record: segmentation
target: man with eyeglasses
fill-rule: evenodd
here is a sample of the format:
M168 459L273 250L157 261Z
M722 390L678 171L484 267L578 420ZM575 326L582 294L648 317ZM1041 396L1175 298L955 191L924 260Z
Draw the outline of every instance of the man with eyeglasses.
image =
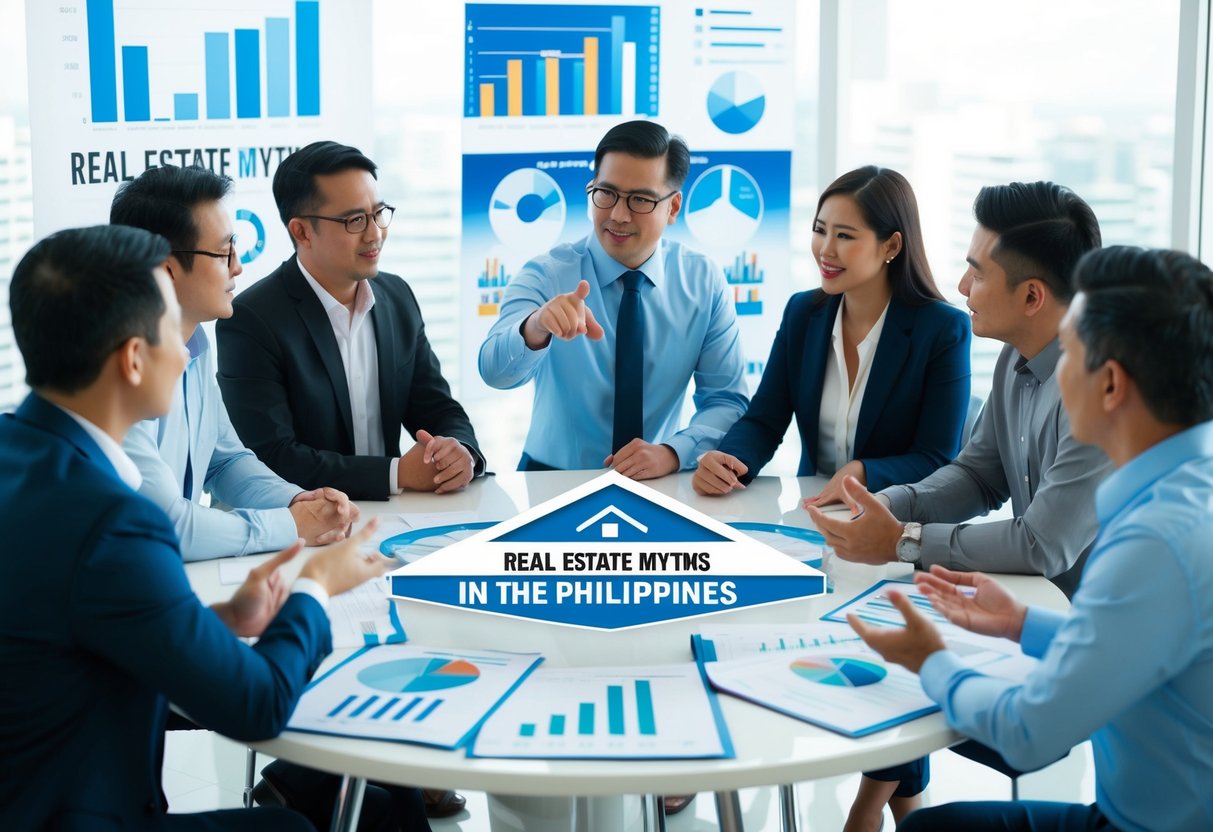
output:
M562 245L528 262L508 285L500 313L479 352L480 376L492 387L507 389L535 381L533 417L520 464L521 470L612 468L639 481L694 467L701 454L713 448L748 406L739 333L733 302L719 267L703 255L662 237L665 228L675 222L682 204L681 188L691 163L686 143L651 121L632 121L612 127L597 146L589 193L593 232L581 241ZM686 389L694 378L696 412L687 427L678 429Z
M229 214L222 202L231 189L231 180L203 168L166 166L150 169L118 190L111 207L110 223L141 228L167 238L172 251L165 265L181 308L182 335L191 355L181 382L175 391L171 408L164 416L139 423L127 433L123 447L142 473L140 492L167 512L179 537L184 560L192 561L283 549L299 538L313 546L341 540L359 512L342 491L331 488L304 489L280 478L241 443L231 424L215 381L209 341L200 323L231 316L235 278L242 272ZM230 511L202 505L204 491Z
M376 164L356 149L325 140L311 144L285 158L274 175L273 191L280 215L291 236L296 254L234 301L235 315L216 326L219 343L219 383L237 432L259 457L280 475L311 489L327 483L359 499L385 500L404 489L445 493L462 489L486 467L466 412L452 396L425 333L421 312L410 286L396 275L379 273L379 259L394 209L378 196ZM400 452L402 426L417 441L403 456Z

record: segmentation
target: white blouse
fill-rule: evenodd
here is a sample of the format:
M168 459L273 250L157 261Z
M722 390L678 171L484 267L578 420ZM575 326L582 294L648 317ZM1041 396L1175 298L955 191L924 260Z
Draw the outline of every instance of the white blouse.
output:
M842 332L845 296L837 313L833 327L831 356L827 358L820 406L817 453L817 475L830 476L852 459L857 423L872 363L888 311L888 304L865 338L857 346L859 363L855 381L847 394L847 373Z

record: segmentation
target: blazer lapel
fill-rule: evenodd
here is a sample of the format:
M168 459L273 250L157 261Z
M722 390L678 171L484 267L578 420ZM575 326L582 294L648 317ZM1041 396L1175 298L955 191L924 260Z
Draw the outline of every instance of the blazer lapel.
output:
M375 292L376 301L370 312L371 321L374 328L378 366L379 403L385 450L390 457L399 454L400 438L400 415L395 406L396 398L396 380L395 337L402 331L393 306L384 293ZM376 283L368 280L368 287L374 292Z
M331 323L327 316L321 303L299 269L296 261L293 257L281 274L287 293L296 301L296 309L321 358L338 404L343 425L351 447L353 443L352 409L349 397L348 383Z
M831 358L831 339L833 326L841 303L841 296L833 296L812 311L806 324L807 331L803 349L800 378L792 380L793 385L798 385L800 394L798 398L797 419L801 424L802 436L815 438L805 449L815 470L817 447L816 439L819 429L820 411L825 369Z
M853 456L861 455L910 352L911 335L917 314L916 308L906 306L894 298L890 302L884 325L870 371L856 427L856 433Z

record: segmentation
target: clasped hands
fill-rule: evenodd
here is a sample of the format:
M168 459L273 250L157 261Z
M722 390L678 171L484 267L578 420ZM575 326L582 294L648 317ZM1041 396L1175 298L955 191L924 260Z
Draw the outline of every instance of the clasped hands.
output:
M361 516L358 506L350 501L346 494L334 488L326 487L298 493L291 501L288 508L295 522L298 536L309 546L318 546L340 541L348 535L353 523Z
M436 436L423 429L416 432L416 444L401 457L398 469L398 483L401 488L416 491L428 491L441 494L458 490L467 486L474 477L475 462L471 453L464 444L454 437Z

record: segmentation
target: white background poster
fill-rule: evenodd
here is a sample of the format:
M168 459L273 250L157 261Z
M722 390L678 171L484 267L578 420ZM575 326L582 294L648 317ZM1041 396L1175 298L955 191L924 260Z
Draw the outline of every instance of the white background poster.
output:
M251 0L217 9L213 4L154 0L84 0L50 3L26 0L31 86L30 109L36 238L66 227L105 223L117 185L158 164L201 165L232 178L236 184L230 201L244 272L240 288L268 272L291 253L290 241L274 207L270 183L279 162L295 149L318 139L332 139L371 151L370 0Z

